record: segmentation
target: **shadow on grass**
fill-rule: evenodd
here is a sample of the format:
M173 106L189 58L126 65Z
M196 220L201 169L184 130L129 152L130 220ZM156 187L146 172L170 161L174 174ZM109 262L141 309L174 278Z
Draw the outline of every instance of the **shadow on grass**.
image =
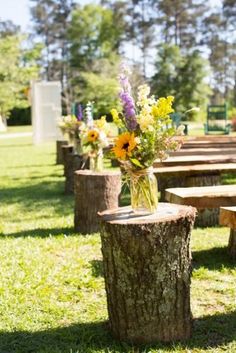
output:
M134 352L131 345L116 341L112 338L108 329L107 322L97 322L93 323L80 323L65 327L58 328L35 332L20 331L8 332L0 331L0 352L9 353L49 353L53 352L57 353L76 352L80 353L101 351L104 352L109 352L113 351L123 353ZM232 342L236 337L235 323L236 317L236 312L220 314L209 316L195 320L193 335L192 339L187 342L180 344L177 348L190 349L198 348L201 349L212 347L213 348ZM168 352L172 348L174 353L174 346L170 344L163 344L159 344L144 346L135 349L135 352L147 352L151 349L168 349Z
M17 232L13 233L3 234L0 233L0 237L2 238L7 237L17 238L22 237L37 237L44 238L52 236L64 235L67 236L74 235L78 235L71 226L66 228L39 228Z
M6 188L1 190L1 204L6 205L19 204L23 208L25 212L37 212L37 209L47 208L48 206L52 206L54 209L56 214L66 216L72 213L73 203L73 195L65 195L64 192L65 183L63 177L62 180L42 181L36 184L24 186L22 186L15 188Z
M228 268L235 268L235 263L230 257L228 253L228 248L226 247L220 247L216 248L213 248L205 250L195 251L193 251L193 267L195 268L204 267L209 269L210 270L219 270L223 268L221 267Z
M103 261L101 260L93 260L91 261L90 262L90 263L92 267L92 275L95 277L102 277L104 276L103 265Z

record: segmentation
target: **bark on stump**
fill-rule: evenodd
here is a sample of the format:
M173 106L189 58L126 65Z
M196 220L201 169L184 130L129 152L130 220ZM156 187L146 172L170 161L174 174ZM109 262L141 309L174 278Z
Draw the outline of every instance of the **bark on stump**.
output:
M75 188L75 207L74 220L75 230L83 234L88 234L100 231L100 220L97 212L118 207L120 191L121 191L121 175L120 171L114 171L95 172L88 170L74 172Z
M191 252L189 247L191 230L195 219L195 209L191 207L164 203L159 203L157 213L149 216L138 216L133 214L130 207L125 207L100 213L102 219L101 226L101 235L105 282L110 327L113 334L116 338L136 344L151 343L158 341L169 342L175 340L184 340L190 338L192 327L192 317L190 307Z
M68 145L68 141L64 140L57 140L56 143L56 164L64 164L63 157L62 145L63 146L64 146Z
M73 154L73 147L71 146L63 146L62 149L63 149L64 161L64 165L65 185L65 194L73 194L74 192L74 173L76 170L80 170L82 168L88 168L89 160L84 161L83 157L77 154Z

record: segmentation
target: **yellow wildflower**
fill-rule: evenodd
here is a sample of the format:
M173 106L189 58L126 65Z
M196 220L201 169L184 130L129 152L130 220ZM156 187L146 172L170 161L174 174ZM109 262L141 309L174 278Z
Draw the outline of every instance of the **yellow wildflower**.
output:
M166 98L162 97L158 99L157 103L152 108L152 112L154 116L158 118L158 117L163 118L167 116L174 111L172 107L172 103L174 99L174 97L173 96L169 96Z
M118 127L122 127L123 125L122 120L120 119L118 111L115 109L111 109L111 113L112 115L113 121Z
M116 158L120 159L125 160L126 158L131 156L131 153L135 147L136 147L137 143L135 139L134 133L133 133L126 132L118 136L115 142L115 146L113 147L113 151L116 157Z
M87 139L89 142L93 142L97 141L97 140L99 136L99 132L97 130L93 129L88 131Z

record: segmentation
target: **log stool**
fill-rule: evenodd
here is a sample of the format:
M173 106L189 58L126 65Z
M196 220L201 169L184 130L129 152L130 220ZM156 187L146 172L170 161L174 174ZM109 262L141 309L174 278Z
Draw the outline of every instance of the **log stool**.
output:
M230 233L228 245L228 249L229 253L232 258L232 259L236 260L236 206L232 207L221 207L220 210L220 216L219 220L220 224L226 226L230 227Z
M115 210L108 210L100 213L101 219L101 235L105 282L110 327L113 334L116 338L137 344L153 343L157 341L169 342L175 340L182 340L187 339L191 336L192 320L190 305L190 283L191 267L190 236L195 217L195 209L191 207L164 203L159 203L157 213L146 216L138 216L133 213L130 207L122 207Z
M100 221L97 213L106 209L114 208L118 207L120 191L121 191L121 175L120 171L111 171L95 172L88 170L82 170L74 172L75 196L75 207L74 220L75 230L83 234L88 234L100 231Z
M66 140L57 140L56 143L56 164L64 164L63 157L63 155L62 146L67 145L68 145L68 141Z
M82 168L88 168L89 166L89 160L84 161L83 157L77 154L73 154L73 146L67 145L69 146L63 146L62 148L63 152L64 164L65 186L65 194L73 194L74 192L74 173L76 170L80 170Z

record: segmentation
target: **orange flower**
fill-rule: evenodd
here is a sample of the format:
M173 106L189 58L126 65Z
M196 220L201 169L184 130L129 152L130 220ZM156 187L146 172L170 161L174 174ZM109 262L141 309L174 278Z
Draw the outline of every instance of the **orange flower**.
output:
M99 135L98 131L96 130L89 130L87 137L88 141L90 142L94 142L98 139Z
M135 147L136 147L137 143L135 140L135 138L134 133L133 133L126 132L120 135L119 135L115 142L115 146L113 147L113 151L116 157L116 158L125 160L126 159L130 156L131 156L131 153Z

